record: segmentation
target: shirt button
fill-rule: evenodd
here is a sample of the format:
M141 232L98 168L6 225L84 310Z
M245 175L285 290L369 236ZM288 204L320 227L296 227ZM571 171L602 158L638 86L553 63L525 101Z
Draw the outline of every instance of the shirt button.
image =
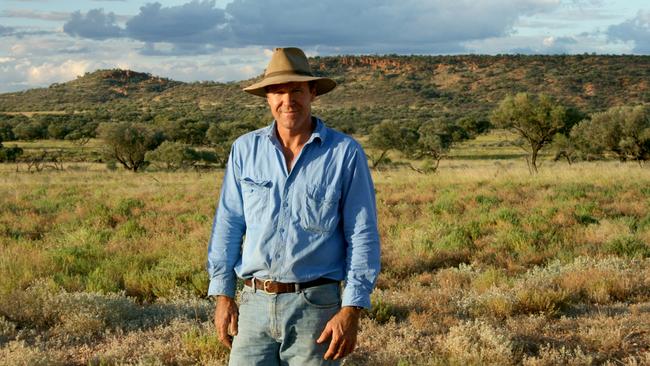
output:
M279 233L284 233L285 230L282 228L281 227L279 231L281 232Z
M288 207L288 203L286 201L283 205L285 208Z

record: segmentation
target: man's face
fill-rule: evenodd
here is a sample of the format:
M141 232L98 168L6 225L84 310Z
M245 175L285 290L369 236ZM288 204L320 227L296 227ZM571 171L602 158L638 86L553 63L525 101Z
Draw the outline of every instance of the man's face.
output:
M315 89L310 90L308 82L291 82L289 83L274 85L267 87L266 95L272 114L277 122L278 127L290 130L299 130L308 128L311 124L310 116L311 108L311 103L314 99L316 95Z

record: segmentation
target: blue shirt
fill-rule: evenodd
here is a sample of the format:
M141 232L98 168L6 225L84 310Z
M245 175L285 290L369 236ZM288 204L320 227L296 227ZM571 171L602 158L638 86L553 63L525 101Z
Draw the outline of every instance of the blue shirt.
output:
M288 171L279 141L276 135L275 124L243 135L234 142L230 153L209 243L207 269L210 276L208 295L223 295L235 297L236 277L268 279L281 282L307 282L321 277L345 281L341 306L370 307L370 294L375 284L380 267L380 250L374 189L365 154L358 142L346 135L326 127L321 120L315 118L315 129L297 157L292 169Z

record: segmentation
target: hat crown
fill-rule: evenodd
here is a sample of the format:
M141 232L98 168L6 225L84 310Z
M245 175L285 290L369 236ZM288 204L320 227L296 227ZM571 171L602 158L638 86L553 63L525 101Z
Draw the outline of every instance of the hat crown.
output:
M307 57L301 49L294 47L289 47L285 48L276 48L273 53L264 74L264 78L260 81L242 89L251 94L261 97L266 97L266 88L271 85L275 85L284 84L292 82L313 82L316 91L316 95L322 95L329 92L336 87L336 82L328 77L314 76L311 70Z
M274 52L267 68L265 71L265 77L284 74L295 74L300 75L313 76L306 56L301 49L294 47L288 47L286 48L276 48Z

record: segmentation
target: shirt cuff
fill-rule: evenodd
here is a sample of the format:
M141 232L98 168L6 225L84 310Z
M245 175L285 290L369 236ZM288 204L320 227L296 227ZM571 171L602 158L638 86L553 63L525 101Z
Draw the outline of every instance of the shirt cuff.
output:
M371 305L370 298L370 294L360 289L356 288L351 288L347 286L344 289L342 297L342 305L343 307L347 306L362 307L366 309L369 309Z
M223 295L233 298L235 297L236 289L236 283L234 280L232 281L216 279L211 279L208 290L208 296L212 296Z

